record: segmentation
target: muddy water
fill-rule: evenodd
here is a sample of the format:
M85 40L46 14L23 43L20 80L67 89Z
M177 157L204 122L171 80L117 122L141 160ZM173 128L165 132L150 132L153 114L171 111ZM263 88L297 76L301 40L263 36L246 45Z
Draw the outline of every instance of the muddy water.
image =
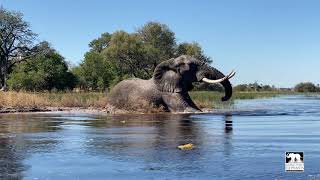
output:
M153 115L133 115L101 116L86 114L55 113L21 114L14 114L0 115L0 179L320 179L320 97L294 96L282 96L278 98L236 101L233 110L221 110L211 114L191 115L171 115L167 114ZM285 151L304 151L305 173L286 173L284 169ZM186 143L193 143L196 147L192 150L186 151L178 150L177 146Z

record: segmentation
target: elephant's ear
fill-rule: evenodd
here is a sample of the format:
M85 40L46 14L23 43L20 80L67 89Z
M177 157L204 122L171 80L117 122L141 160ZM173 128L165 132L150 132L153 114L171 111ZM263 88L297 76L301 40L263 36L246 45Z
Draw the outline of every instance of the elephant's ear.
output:
M165 92L180 92L182 91L181 76L179 73L178 66L175 62L175 59L172 58L172 59L165 61L164 61L157 66L156 67L154 71L153 78L158 90Z

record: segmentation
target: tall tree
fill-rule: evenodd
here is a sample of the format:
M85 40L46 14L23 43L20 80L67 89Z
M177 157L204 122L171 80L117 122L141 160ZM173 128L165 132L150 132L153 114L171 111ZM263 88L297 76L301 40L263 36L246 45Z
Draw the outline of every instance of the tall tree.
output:
M314 83L310 82L300 82L302 83L298 83L294 88L295 91L298 92L318 92L320 91L319 87L317 87Z
M105 61L103 57L100 53L94 51L90 51L85 54L85 57L83 61L80 65L80 66L74 68L73 71L78 77L78 86L82 89L103 90L110 86L112 79L113 81L114 75L114 69L110 63L109 61Z
M176 56L184 55L188 55L193 56L198 59L206 63L211 63L212 61L212 59L204 54L204 53L201 47L198 43L195 42L191 43L184 42L184 43L179 44L176 50Z
M135 77L143 78L150 77L151 73L148 70L148 63L145 59L145 48L143 42L140 37L136 34L132 34L122 31L118 31L113 33L108 47L103 52L106 59L111 61L112 63L116 65L117 70L119 76L128 75Z
M9 11L0 6L0 83L2 90L6 90L6 81L11 70L12 70L13 66L29 58L38 52L39 52L39 47L33 44L37 35L31 31L28 23L23 20L23 14L18 12Z
M165 60L167 60L173 57L175 52L176 40L174 32L170 30L168 26L167 25L156 22L149 22L144 25L138 29L137 33L141 38L144 44L145 48L145 58L147 62L148 62L150 66L147 70L151 75L157 65L161 62Z
M133 77L146 79L151 77L156 66L161 62L180 55L185 54L193 56L207 63L211 62L210 58L204 54L200 45L196 43L184 43L177 45L175 35L169 28L167 25L156 22L148 22L138 29L137 31L130 33L123 31L117 31L111 34L109 33L104 33L99 37L89 43L90 51L85 55L85 59L79 67L74 68L74 72L78 74L80 87L96 89L99 86L96 84L105 84L96 82L106 82L101 79L102 75L96 71L114 72L110 83L108 85L115 83L124 78ZM102 70L98 67L105 67L101 65L104 61L107 62L108 66ZM89 68L91 67L96 67L98 68ZM108 82L110 81L109 77Z
M108 46L111 39L112 35L106 32L106 33L101 34L101 35L99 38L92 40L89 44L90 49L91 47L90 51L94 51L99 53Z

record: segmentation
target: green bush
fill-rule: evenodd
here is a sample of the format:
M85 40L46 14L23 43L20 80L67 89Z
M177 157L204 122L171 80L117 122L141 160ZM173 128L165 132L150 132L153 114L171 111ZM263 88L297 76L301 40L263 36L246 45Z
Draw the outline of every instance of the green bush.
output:
M298 84L294 87L294 90L297 92L318 92L320 91L319 87L318 87L314 84L310 82L302 82Z
M21 63L15 67L9 77L8 81L8 85L10 89L15 90L20 90L37 91L48 90L50 91L54 89L59 90L74 89L76 82L76 77L72 73L68 71L68 66L63 57L56 52L52 49L49 49L48 53L44 54L38 55L31 59L26 62Z
M72 72L77 76L78 80L78 86L79 88L89 90L89 89L94 90L103 90L107 88L111 85L112 81L114 78L116 71L109 61L106 61L100 53L94 51L90 51L85 54L85 58L81 64L73 69Z

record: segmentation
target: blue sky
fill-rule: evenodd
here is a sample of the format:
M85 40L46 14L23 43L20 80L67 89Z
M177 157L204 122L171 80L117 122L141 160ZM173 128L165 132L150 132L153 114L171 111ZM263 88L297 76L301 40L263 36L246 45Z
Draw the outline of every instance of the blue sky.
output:
M215 59L212 65L226 73L232 69L236 68L237 74L232 80L233 84L256 82L267 84L273 84L279 87L290 87L301 81L309 81L320 84L320 10L320 1L300 0L225 0L218 1L210 0L180 0L160 0L156 1L148 0L125 1L121 0L88 0L84 1L60 0L49 1L37 0L0 0L1 5L5 8L22 12L25 16L25 20L30 23L33 31L39 34L39 40L47 40L69 61L75 64L79 63L83 58L84 53L88 50L88 43L104 32L112 32L122 29L131 33L148 21L156 21L167 24L176 35L178 42L190 41L197 41L203 48L206 54Z

